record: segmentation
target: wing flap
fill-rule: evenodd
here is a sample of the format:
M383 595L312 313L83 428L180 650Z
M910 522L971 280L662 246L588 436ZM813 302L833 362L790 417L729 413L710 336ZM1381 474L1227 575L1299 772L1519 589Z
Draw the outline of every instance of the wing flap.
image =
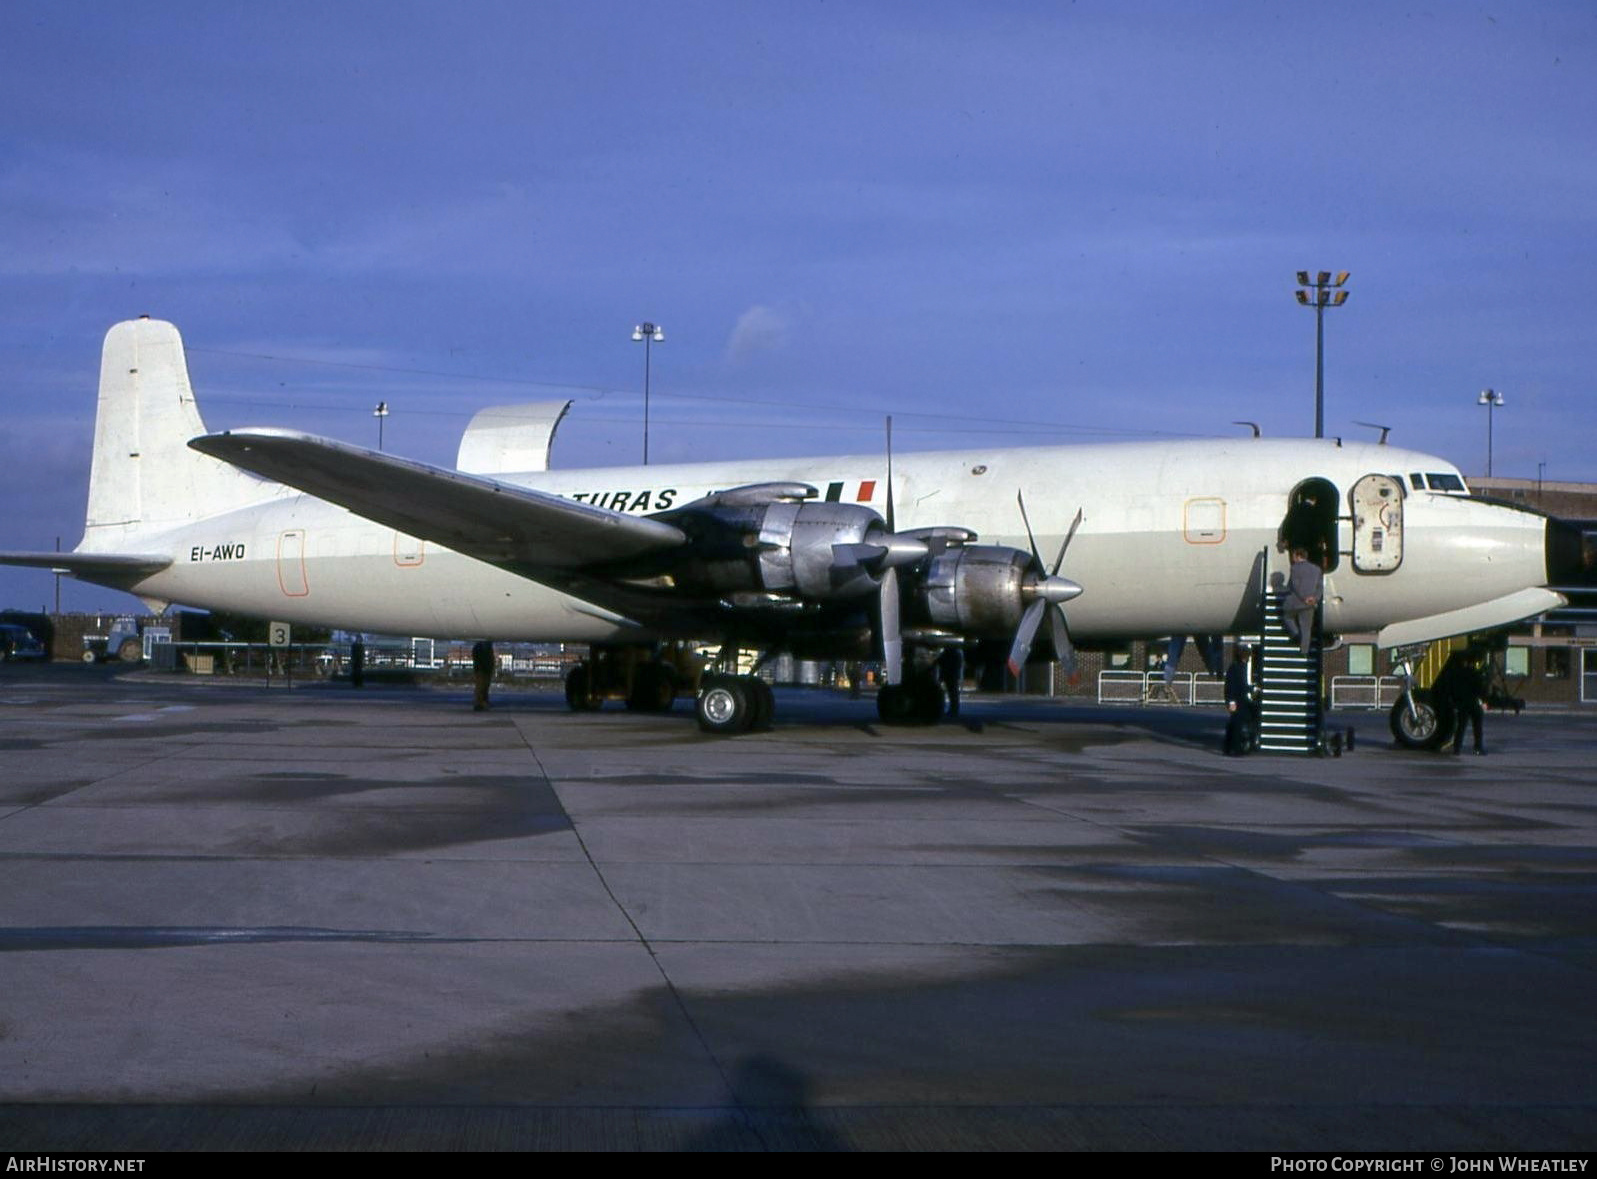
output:
M205 435L189 441L192 448L339 505L367 519L493 564L555 570L605 565L681 546L686 536L673 525L581 503L548 493L438 467L299 432L262 428Z

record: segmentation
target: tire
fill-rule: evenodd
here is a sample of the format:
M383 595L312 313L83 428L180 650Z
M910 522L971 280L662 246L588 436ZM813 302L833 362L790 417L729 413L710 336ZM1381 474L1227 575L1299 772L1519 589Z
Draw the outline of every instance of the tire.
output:
M565 683L565 695L568 706L572 711L584 712L598 710L600 702L591 695L590 670L586 664L578 663L568 672Z
M884 724L901 725L910 723L914 716L914 698L904 684L888 684L879 689L877 696L877 709L879 718Z
M87 664L92 664L98 661L96 653L91 649L83 652L81 657L81 661Z
M932 676L917 676L906 685L912 701L911 708L913 720L920 724L937 724L942 717L946 706L946 700L942 685Z
M1440 710L1433 704L1428 693L1415 693L1413 700L1413 712L1411 716L1408 699L1400 696L1390 712L1390 728L1397 743L1404 748L1433 750L1439 748L1451 737L1454 725L1454 716L1450 710Z
M750 731L761 731L771 728L774 712L774 694L770 685L758 677L749 677L748 682L750 692L752 713L750 727Z
M116 658L120 661L127 663L137 663L143 661L143 648L142 641L135 637L129 637L122 640L117 649Z
M695 712L701 730L712 735L725 736L734 735L747 731L753 719L754 713L751 690L742 677L718 676L705 678L695 702Z

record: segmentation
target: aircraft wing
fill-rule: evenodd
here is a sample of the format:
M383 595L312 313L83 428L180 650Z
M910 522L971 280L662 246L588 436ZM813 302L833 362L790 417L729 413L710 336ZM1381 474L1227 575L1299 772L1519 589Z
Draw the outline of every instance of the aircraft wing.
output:
M490 563L531 571L571 571L609 565L683 545L686 534L671 524L584 504L545 492L503 483L491 478L444 469L312 435L272 427L207 434L190 440L189 447L254 473L301 490L384 525Z

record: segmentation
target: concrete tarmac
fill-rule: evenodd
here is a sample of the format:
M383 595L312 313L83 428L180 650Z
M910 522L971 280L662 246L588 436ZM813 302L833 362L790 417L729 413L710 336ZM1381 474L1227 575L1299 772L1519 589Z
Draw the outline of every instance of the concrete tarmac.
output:
M473 714L468 686L455 691L311 685L285 690L90 668L0 666L0 1146L13 1151L229 1149L1046 1149L1588 1151L1597 1146L1597 713L1487 717L1488 758L1399 753L1377 713L1338 714L1360 730L1358 751L1338 759L1221 758L1219 710L1087 707L995 698L968 700L960 723L890 730L875 723L873 704L822 691L780 690L775 730L728 740L700 736L684 701L671 715L569 714L557 694L499 690L492 712Z

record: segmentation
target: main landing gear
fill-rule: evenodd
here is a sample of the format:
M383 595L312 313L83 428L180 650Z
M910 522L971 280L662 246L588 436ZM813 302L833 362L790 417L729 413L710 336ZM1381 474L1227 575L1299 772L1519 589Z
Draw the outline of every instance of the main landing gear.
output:
M902 683L885 685L878 691L877 706L879 719L886 724L935 724L943 716L946 706L946 697L942 686L933 674L917 671L908 675Z
M596 644L591 647L589 659L570 668L565 681L565 695L568 706L574 711L594 711L610 700L622 700L629 710L637 712L665 712L670 710L677 695L688 691L697 672L697 662L688 649L678 644L668 644L658 648L639 646L601 646Z
M716 735L730 735L769 728L774 711L774 698L771 687L761 678L751 675L706 674L702 677L700 691L696 699L695 712L701 731Z

